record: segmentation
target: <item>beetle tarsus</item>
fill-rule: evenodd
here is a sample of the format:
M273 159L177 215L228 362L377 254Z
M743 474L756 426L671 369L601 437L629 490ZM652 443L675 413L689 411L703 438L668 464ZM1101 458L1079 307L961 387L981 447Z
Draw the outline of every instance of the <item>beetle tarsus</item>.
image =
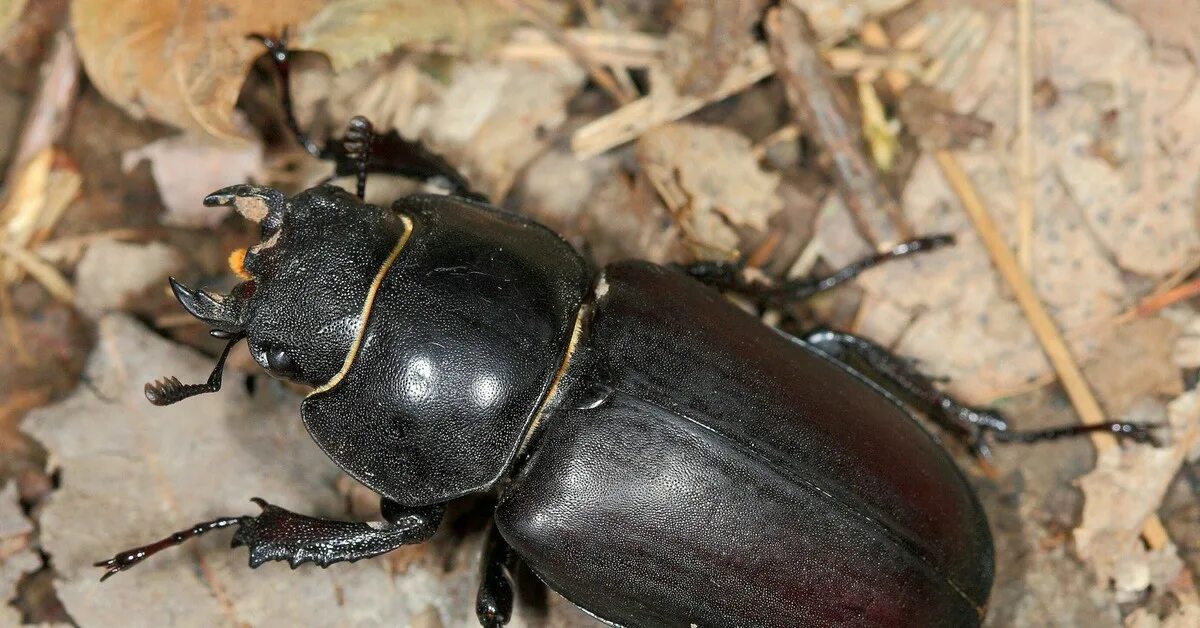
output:
M116 574L129 569L162 550L179 545L190 539L197 537L210 531L224 528L241 523L246 517L224 517L213 520L196 524L187 529L176 532L165 538L150 544L118 553L112 558L94 563L95 567L102 567L106 570L99 580L104 581Z

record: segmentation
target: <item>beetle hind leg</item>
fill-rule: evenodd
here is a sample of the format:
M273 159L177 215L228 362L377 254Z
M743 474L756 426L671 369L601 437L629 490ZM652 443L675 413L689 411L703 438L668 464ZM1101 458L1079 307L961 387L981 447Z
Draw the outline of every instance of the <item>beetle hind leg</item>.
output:
M964 436L973 453L982 458L990 457L990 443L1030 443L1083 435L1095 432L1106 432L1141 443L1158 444L1152 432L1154 425L1131 422L1117 422L1089 425L1075 425L1037 430L1012 430L1002 416L991 410L969 407L938 389L929 378L920 373L907 361L868 339L848 333L820 329L805 336L804 341L826 353L852 370L878 384L949 429Z

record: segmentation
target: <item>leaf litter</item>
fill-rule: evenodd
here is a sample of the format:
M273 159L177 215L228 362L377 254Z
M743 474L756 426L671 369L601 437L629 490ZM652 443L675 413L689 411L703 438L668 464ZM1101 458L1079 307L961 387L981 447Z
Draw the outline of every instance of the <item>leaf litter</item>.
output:
M126 153L129 162L147 158L168 213L159 216L178 251L212 277L236 237L218 213L189 213L209 188L246 180L302 186L322 173L292 168L276 137L253 138L235 106L249 66L262 50L243 37L292 25L293 43L325 52L330 63L296 63L294 80L302 120L337 131L349 115L360 112L441 152L492 198L544 220L603 262L634 255L664 262L747 254L776 268L837 267L870 253L826 179L829 164L793 145L803 128L779 129L769 141L734 121L751 113L740 93L775 70L739 7L705 3L583 2L570 16L543 2L460 2L451 9L403 0L315 0L279 7L224 0L214 3L109 3L104 25L95 0L71 3L81 55L93 84L128 113L171 124L187 133ZM1092 467L1087 443L1067 442L1001 450L996 482L973 476L996 532L999 566L990 625L1194 626L1196 589L1180 560L1189 536L1171 528L1178 544L1147 549L1137 535L1195 446L1195 401L1178 369L1200 365L1200 316L1186 303L1129 319L1129 308L1196 259L1200 245L1194 223L1200 97L1186 33L1151 26L1155 17L1133 0L1117 2L1129 16L1098 0L1035 3L1039 99L1034 117L1036 206L1032 278L1111 417L1172 423L1163 449L1109 448L1075 490L1069 483ZM478 533L444 530L431 544L379 560L292 573L276 563L252 573L218 535L172 551L99 587L90 563L207 517L251 512L253 494L302 512L337 517L369 517L372 498L350 485L302 432L295 396L259 375L252 395L235 360L224 392L164 410L144 404L139 384L169 372L198 382L211 364L114 311L131 310L130 300L166 298L151 286L179 260L153 244L120 245L97 238L82 259L47 257L95 316L96 346L81 384L69 398L29 416L25 428L46 448L62 485L33 503L40 532L0 570L2 588L11 598L11 574L40 568L34 542L53 562L57 592L78 625L104 625L129 618L113 609L145 608L147 623L283 625L296 623L470 625L477 573ZM945 2L793 0L810 11L823 50L865 65L892 54L892 66L837 66L839 72L888 71L854 81L860 94L875 93L897 107L907 128L897 168L903 209L917 234L954 232L959 246L883 266L860 278L858 306L855 327L909 357L971 402L999 401L1018 426L1050 425L1075 419L1049 384L1054 378L1033 335L926 150L952 145L1010 242L1016 242L1014 15L1006 9ZM595 625L553 594L546 612L519 604L515 625ZM112 289L84 296L105 266L144 266ZM791 230L783 218L825 197L810 244L807 225ZM156 331L187 339L196 327L172 322ZM178 245L208 230L224 234L194 249ZM890 44L859 34L881 23L893 37ZM534 6L520 19L494 6ZM779 89L764 101L786 111ZM403 9L409 20L380 19ZM680 119L707 106L703 119Z

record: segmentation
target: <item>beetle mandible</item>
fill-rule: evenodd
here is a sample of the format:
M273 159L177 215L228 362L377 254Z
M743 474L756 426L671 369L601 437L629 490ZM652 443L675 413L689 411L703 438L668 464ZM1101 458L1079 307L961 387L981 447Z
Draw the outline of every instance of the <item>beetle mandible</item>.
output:
M557 234L530 219L489 206L446 161L393 133L377 136L364 118L354 118L345 138L322 149L301 132L289 107L285 43L263 37L281 77L288 123L305 148L357 177L357 195L326 184L290 197L270 188L236 184L207 196L206 205L231 206L261 225L262 242L247 252L241 265L250 278L221 296L170 282L181 305L228 341L207 384L185 385L172 377L145 387L150 402L163 405L220 388L224 361L234 344L245 339L255 360L273 375L310 385L301 414L312 437L338 466L381 496L382 524L343 522L307 517L257 499L261 514L217 518L98 563L109 577L168 547L212 530L236 526L234 545L247 545L251 567L270 560L327 565L373 556L432 537L450 500L493 491L499 499L482 559L477 614L484 627L507 624L514 603L509 571L521 560L554 590L602 621L621 626L979 625L983 619L993 576L993 546L985 515L959 469L902 404L913 406L966 437L979 454L990 441L1034 441L1103 430L1148 441L1146 426L1128 422L1017 433L997 413L965 406L940 391L902 360L866 339L826 329L794 338L728 303L713 286L783 303L830 289L879 262L948 244L947 237L917 239L824 278L768 286L745 281L737 264L702 263L676 269L633 260L596 270ZM409 195L384 208L362 202L368 171L441 179L453 195Z

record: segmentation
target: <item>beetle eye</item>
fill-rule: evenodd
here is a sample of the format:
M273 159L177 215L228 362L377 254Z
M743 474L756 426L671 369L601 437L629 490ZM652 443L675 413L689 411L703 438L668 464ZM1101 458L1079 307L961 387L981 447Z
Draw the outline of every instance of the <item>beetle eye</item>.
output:
M283 348L270 348L265 353L268 370L273 374L281 377L294 378L299 375L299 370L298 366L289 354Z

